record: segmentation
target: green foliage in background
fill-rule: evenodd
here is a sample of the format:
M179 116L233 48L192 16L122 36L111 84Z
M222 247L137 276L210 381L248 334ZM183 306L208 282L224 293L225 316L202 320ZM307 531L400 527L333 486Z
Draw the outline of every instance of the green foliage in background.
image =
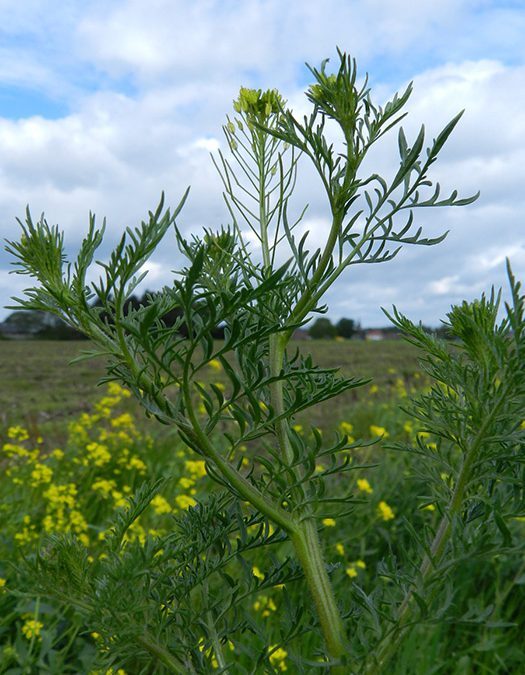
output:
M173 212L161 205L137 228L127 230L92 285L85 283L103 237L93 218L75 263L66 262L62 233L42 220L35 224L28 213L20 241L8 243L20 272L37 278L39 285L28 290L18 306L53 312L90 338L108 362L107 381L125 384L153 418L174 428L221 488L174 520L170 533L133 543L126 535L156 497L159 484L143 484L136 493L127 512L116 515L102 560L93 565L80 536L55 534L29 563L37 592L69 602L101 636L112 667L131 667L134 672L275 672L330 672L335 674L391 672L410 643L414 625L446 627L447 622L486 624L494 608L455 602L453 577L465 562L507 557L513 578L522 549L514 519L523 516L523 429L525 349L524 298L509 271L513 302L506 310L506 318L497 324L498 299L494 296L454 308L448 318L457 343L446 345L394 311L394 322L421 351L433 387L406 407L422 427L414 443L393 446L418 458L407 463L405 478L415 486L405 497L417 498L436 518L412 517L413 505L393 538L386 527L397 516L386 498L375 503L374 518L386 525L370 539L374 573L359 582L367 563L359 554L343 569L326 564L327 547L333 522L346 522L363 542L369 527L362 498L375 490L364 473L371 465L368 446L388 434L382 425L369 425L368 438L356 439L351 422L324 436L314 427L306 434L298 425L298 416L366 383L360 377L342 377L335 369L316 366L310 356L289 349L290 336L316 312L323 312L322 297L340 275L354 264L387 262L406 244L433 245L445 237L427 237L414 221L417 208L466 205L476 198L459 199L456 191L442 200L428 173L459 119L457 115L425 150L423 127L410 146L402 130L398 131L399 169L389 181L375 173L362 176L361 165L371 147L402 120L411 87L381 108L372 101L366 82L359 82L354 61L340 52L337 73L311 69L315 82L307 91L312 113L298 121L277 92L242 89L224 129L232 155L216 158L232 220L230 226L186 239L175 223L188 192ZM301 160L313 163L325 192L331 222L323 247L312 251L300 217L290 220L289 205ZM142 268L171 227L187 264L166 288L143 307L129 308L125 303L144 276ZM261 625L253 620L250 603L255 593L261 612L274 612L272 622ZM227 382L220 386L202 378L208 368L220 369ZM176 309L180 318L169 327L161 318ZM264 572L250 563L252 554L263 556ZM225 340L217 344L211 334L223 324ZM244 228L249 227L258 246L250 249ZM270 594L281 590L281 601ZM339 142L327 140L339 132Z

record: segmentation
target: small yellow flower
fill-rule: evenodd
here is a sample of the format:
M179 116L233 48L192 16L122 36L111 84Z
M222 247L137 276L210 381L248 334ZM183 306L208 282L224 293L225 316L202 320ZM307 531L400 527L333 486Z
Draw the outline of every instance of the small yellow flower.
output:
M344 546L342 543L339 542L335 544L335 548L338 554L338 555L343 556L345 555L345 551Z
M362 560L360 559L354 562L355 566L361 569L366 569L366 563Z
M24 636L29 640L35 638L39 638L43 625L42 623L34 619L28 619L22 626L21 630Z
M205 461L201 460L186 460L185 465L186 470L191 474L191 477L195 479L200 478L206 475Z
M186 495L179 495L174 498L178 507L182 509L186 509L194 506L198 502L190 496Z
M335 527L336 523L335 519L331 518L325 518L322 520L322 524L326 527Z
M370 484L367 479L362 478L357 480L357 486L359 490L368 494L372 494L373 490Z
M344 421L340 423L339 428L342 433L348 436L352 434L354 428L352 424Z
M292 426L292 429L297 433L302 433L303 431L303 426L300 424L296 424Z
M191 488L194 486L195 482L193 479L185 477L181 477L179 481L179 485L184 489L186 490Z
M377 508L379 516L385 521L388 521L395 518L394 512L390 506L384 501L380 501Z
M3 589L6 585L6 579L4 578L0 578L0 589Z
M279 669L283 672L287 670L287 666L285 662L288 655L287 651L280 647L276 649L276 645L272 645L267 649L270 653L269 658L270 662L275 668Z
M217 372L222 370L222 366L220 361L217 359L211 359L208 364L213 370L217 371Z
M29 435L28 431L24 428L20 426L14 426L7 429L7 437L12 440L24 441L29 439Z
M262 581L263 579L264 581L265 576L260 570L257 566L253 566L252 571L253 576Z
M422 509L425 510L432 511L432 512L436 510L436 508L434 504L428 504Z
M127 468L131 470L136 469L139 473L144 474L147 468L146 464L137 456L134 455L130 457Z
M345 569L346 573L350 578L354 578L358 576L358 572L357 571L353 565L350 566Z
M151 505L157 515L160 515L170 513L172 509L169 503L165 498L160 495L156 495L151 501Z
M373 395L377 393L379 389L377 385L375 384L371 385L371 386L369 390L369 393Z
M31 473L31 487L37 487L40 485L50 483L52 479L53 475L53 471L51 468L44 464L37 462L34 467Z
M385 428L380 426L374 425L370 425L369 431L372 436L376 436L384 438L388 438L389 434Z

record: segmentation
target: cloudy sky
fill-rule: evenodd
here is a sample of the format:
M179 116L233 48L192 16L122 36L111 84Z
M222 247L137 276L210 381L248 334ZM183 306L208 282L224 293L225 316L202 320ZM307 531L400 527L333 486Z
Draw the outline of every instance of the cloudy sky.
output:
M450 229L449 237L436 248L405 248L393 263L350 268L328 295L330 318L351 317L370 327L385 323L380 307L395 304L412 318L436 325L453 303L505 283L505 257L510 257L515 273L525 279L525 5L523 0L446 0L416 3L411 0L291 0L285 3L274 0L103 0L0 0L0 235L15 239L26 206L64 229L69 250L74 252L86 229L90 210L108 221L107 247L99 254L104 257L125 226L138 224L165 191L169 203L176 205L188 184L193 188L178 225L187 233L228 223L219 180L208 154L224 145L221 127L240 86L278 88L296 111L306 110L303 92L312 79L304 64L318 65L324 57L336 63L336 45L356 57L361 74L368 72L374 100L381 104L412 80L415 84L404 126L410 140L424 121L430 141L461 108L467 110L432 172L445 192L457 188L464 197L481 190L481 198L470 207L421 211L418 219L431 235ZM325 199L311 171L301 165L296 203L310 202L304 224L316 241L321 241L328 222ZM170 240L152 260L147 286L155 289L167 282L180 261ZM27 286L27 278L8 274L11 262L3 250L0 254L0 305ZM389 176L397 169L396 135L375 153L376 169Z

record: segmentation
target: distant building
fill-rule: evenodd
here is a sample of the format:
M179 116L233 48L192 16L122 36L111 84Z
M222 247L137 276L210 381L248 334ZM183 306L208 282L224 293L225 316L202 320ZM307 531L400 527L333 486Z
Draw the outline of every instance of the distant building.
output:
M364 340L371 341L392 340L396 340L402 338L401 334L397 330L393 330L388 328L381 328L377 329L364 329L363 334Z
M309 335L308 331L301 329L296 329L293 334L292 336L292 340L302 341L307 340L311 340L311 336Z

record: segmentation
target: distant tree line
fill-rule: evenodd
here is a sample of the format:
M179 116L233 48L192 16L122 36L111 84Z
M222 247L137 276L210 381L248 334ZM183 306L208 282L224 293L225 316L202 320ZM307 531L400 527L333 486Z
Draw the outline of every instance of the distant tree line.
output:
M83 335L69 326L59 318L47 312L35 311L15 311L8 316L0 326L0 338L4 337L29 336L35 339L67 340L84 339ZM143 295L131 295L124 304L124 314L129 313L149 304L150 298L156 294L146 290ZM165 325L169 327L173 326L183 313L181 309L175 308L161 317ZM218 325L212 334L215 339L224 339L224 328ZM179 328L180 335L187 335L186 326L182 323ZM100 301L96 301L92 306L100 306ZM106 320L111 322L111 317L107 314Z
M36 339L68 340L83 339L83 335L70 327L57 317L49 313L37 311L15 311L6 318L0 326L0 337L30 336ZM364 332L359 323L349 318L342 318L334 325L329 318L319 317L311 326L308 331L308 335L313 339L351 339L357 337L363 337ZM133 295L128 298L124 306L125 313L138 310L142 306L147 306L155 292L145 291L143 295ZM166 326L171 327L179 320L183 313L181 309L175 308L160 318ZM427 332L446 339L450 337L445 326L438 328L424 327ZM212 336L216 339L224 339L224 328L219 325L212 332ZM397 331L393 326L381 328L382 333L389 333ZM186 335L187 331L183 322L179 327L180 335ZM100 304L95 301L94 306ZM107 321L111 320L108 314Z
M347 339L351 339L355 334L357 330L360 330L360 326L352 319L344 318L340 319L334 326L331 322L329 318L323 317L317 319L312 325L308 331L310 336L314 339L333 339L337 337Z
M331 320L325 317L317 318L307 332L312 339L333 339L337 338L350 339L354 337L364 337L364 331L359 323L350 318L341 318L336 324L332 324ZM428 333L444 339L451 339L451 336L446 326L443 325L437 328L426 326L422 328ZM397 328L393 326L387 326L379 329L383 334L398 333Z

